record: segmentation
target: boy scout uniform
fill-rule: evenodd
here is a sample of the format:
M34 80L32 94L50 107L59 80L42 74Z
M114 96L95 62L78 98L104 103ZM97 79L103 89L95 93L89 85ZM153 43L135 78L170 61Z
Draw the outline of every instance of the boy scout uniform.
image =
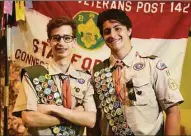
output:
M94 91L92 86L90 83L90 75L87 74L79 71L76 71L72 65L69 65L67 72L67 73L63 74L60 68L57 64L57 63L53 61L48 65L44 67L48 70L48 74L42 74L35 77L31 80L27 73L34 72L36 66L33 66L23 70L24 75L22 81L22 82L24 86L24 90L20 90L15 106L13 113L19 113L20 111L27 110L37 111L37 105L38 103L45 104L51 104L62 105L62 101L63 97L61 87L62 89L62 78L67 77L65 76L70 75L70 81L72 100L72 105L71 107L72 109L79 105L83 105L85 111L89 111L96 112L96 108L95 103L93 97ZM66 124L63 124L56 126L48 128L29 128L27 131L33 135L53 135L51 134L58 135L82 135L83 133L84 127L80 127L70 123ZM40 66L39 71L43 68ZM32 77L35 74L31 74Z
M178 86L176 82L170 77L170 73L166 65L159 59L155 56L141 56L136 50L132 48L128 55L122 60L125 66L121 70L121 79L122 84L125 84L128 89L128 94L127 99L130 101L129 104L123 104L121 103L117 105L116 100L118 104L117 96L115 92L115 84L113 84L112 72L114 71L114 66L117 60L112 56L108 59L94 67L93 72L95 93L94 93L97 109L97 119L96 126L92 129L88 129L89 135L156 135L160 135L164 131L163 126L163 113L162 111L178 103L182 103L183 99ZM124 123L128 124L129 128L127 126L123 125ZM123 113L121 115L121 109ZM104 87L106 84L106 88Z

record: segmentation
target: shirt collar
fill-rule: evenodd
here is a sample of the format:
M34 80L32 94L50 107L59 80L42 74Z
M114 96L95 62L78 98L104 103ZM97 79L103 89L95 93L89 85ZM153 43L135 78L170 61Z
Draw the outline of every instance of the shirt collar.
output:
M60 66L53 60L51 61L50 62L47 67L50 75L54 75L61 74L69 75L73 77L78 78L79 76L78 72L76 71L74 67L70 62L70 64L66 64L62 67L68 70L67 71L66 73L62 73L64 72L62 71Z
M136 55L136 51L135 48L132 47L132 48L128 54L129 55L125 56L126 57L122 60L125 64L126 65L130 67L131 66L134 59ZM110 68L114 66L117 60L112 54L109 59L110 63Z

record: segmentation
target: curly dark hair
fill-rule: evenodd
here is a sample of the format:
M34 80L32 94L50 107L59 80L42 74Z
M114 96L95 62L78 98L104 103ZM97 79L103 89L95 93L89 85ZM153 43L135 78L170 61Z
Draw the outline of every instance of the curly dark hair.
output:
M52 30L56 28L61 27L63 25L70 25L72 28L73 32L73 36L75 37L76 25L75 21L68 17L64 16L62 17L53 18L48 22L47 27L47 35L50 40L51 32Z
M97 25L100 30L100 33L103 37L103 23L108 20L115 20L123 25L124 25L128 28L126 29L132 28L132 23L130 19L126 14L125 12L119 9L108 9L110 10L106 10L100 13L99 14L98 16ZM131 36L130 37L131 39Z

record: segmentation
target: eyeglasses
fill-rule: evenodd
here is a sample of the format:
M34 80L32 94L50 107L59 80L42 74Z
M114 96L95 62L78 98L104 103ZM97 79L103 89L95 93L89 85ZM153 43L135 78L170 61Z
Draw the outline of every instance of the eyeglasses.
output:
M65 43L69 43L72 42L73 38L74 40L74 36L68 35L62 35L64 36L56 35L52 35L50 38L51 41L56 42L60 42L60 41L62 37Z

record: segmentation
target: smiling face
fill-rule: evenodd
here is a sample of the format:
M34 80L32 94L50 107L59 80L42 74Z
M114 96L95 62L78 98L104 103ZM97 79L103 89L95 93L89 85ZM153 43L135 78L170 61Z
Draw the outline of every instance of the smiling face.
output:
M132 30L131 28L127 29L128 28L117 21L115 20L108 20L103 23L103 37L107 46L111 49L112 54L116 54L115 53L123 51L123 52L126 51L128 52L131 47L130 43L130 39L129 37L131 34L131 30Z
M73 37L73 31L71 26L69 25L63 25L57 28L53 29L52 30L50 35L50 39L48 39L48 41L50 45L52 48L53 56L55 61L62 60L60 59L71 57L72 51L73 46L74 48L75 43L75 39Z

